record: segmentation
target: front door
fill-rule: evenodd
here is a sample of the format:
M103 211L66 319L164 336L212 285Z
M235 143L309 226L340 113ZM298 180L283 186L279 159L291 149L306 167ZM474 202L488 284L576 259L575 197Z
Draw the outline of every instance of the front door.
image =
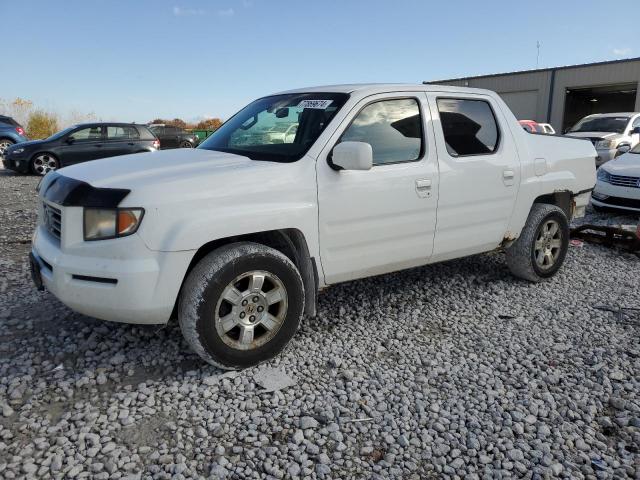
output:
M490 97L482 95L455 95L435 92L428 95L433 117L440 170L440 179L438 209L438 227L434 242L433 261L488 251L498 246L503 240L514 207L520 181L520 167L519 158L505 117Z
M96 159L103 157L105 144L104 137L104 130L103 126L92 126L80 128L70 133L61 148L61 160L64 166Z
M402 269L427 263L432 251L438 192L438 170L429 111L424 92L375 95L363 100L353 108L318 158L317 169L321 263L327 284L334 283ZM369 143L373 151L373 169L366 171L337 171L331 168L327 160L334 146L341 141L357 141Z

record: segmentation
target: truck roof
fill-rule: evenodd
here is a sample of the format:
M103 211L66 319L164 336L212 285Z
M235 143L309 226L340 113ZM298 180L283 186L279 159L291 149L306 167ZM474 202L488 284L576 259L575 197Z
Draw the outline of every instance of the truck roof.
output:
M455 92L494 94L491 90L465 87L438 85L436 84L414 84L392 83L364 83L362 84L345 84L318 86L303 88L298 88L281 92L279 94L320 92L327 93L358 93L364 96L381 92L394 91Z

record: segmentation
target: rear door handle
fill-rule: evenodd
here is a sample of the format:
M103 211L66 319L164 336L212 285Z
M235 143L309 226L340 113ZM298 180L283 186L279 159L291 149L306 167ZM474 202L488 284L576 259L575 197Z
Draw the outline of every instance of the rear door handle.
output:
M431 179L417 179L415 183L418 196L425 198L429 198L431 195L431 187L432 183Z
M503 171L503 181L506 186L510 186L514 184L515 175L515 171L510 169L506 169L504 170Z

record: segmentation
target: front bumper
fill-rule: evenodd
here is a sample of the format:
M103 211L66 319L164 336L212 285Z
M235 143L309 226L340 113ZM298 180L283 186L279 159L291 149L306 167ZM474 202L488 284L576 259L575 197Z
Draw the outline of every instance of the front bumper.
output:
M141 324L161 324L169 321L183 279L194 252L190 251L174 252L157 252L149 250L137 234L124 238L94 242L87 242L74 254L64 252L59 240L54 237L40 224L34 234L32 252L33 258L38 264L43 286L67 306L80 313L101 319L119 322Z
M599 207L603 207L619 209L636 212L640 212L640 188L618 186L598 180L594 189L591 200L592 204Z
M9 154L5 154L2 158L3 165L5 169L12 170L21 173L29 173L30 171L29 159L26 157L18 156Z

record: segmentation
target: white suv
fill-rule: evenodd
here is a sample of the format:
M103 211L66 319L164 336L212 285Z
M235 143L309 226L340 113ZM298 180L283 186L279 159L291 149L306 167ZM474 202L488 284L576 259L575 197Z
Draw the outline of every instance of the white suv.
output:
M595 181L595 150L589 141L525 133L498 94L483 90L427 85L347 85L296 90L258 99L237 113L195 150L176 150L132 159L127 156L76 165L47 175L39 186L40 212L31 255L34 280L74 310L102 319L134 323L164 323L176 315L188 343L206 361L229 369L257 364L279 353L295 333L303 314L315 315L317 292L340 282L504 248L508 266L516 276L532 281L547 279L558 271L567 252L569 218L583 213ZM274 139L260 133L282 122L297 126L295 135Z

